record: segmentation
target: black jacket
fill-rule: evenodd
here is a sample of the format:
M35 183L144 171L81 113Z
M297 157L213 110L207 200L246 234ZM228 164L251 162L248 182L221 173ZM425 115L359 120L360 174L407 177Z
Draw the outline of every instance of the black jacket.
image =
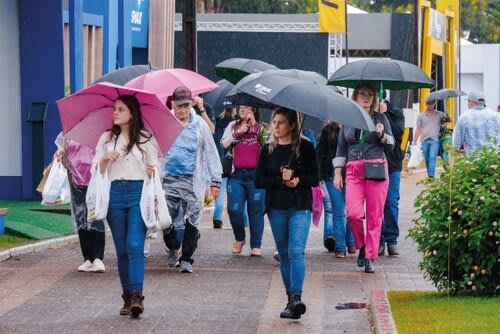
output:
M273 152L269 154L269 144L265 144L260 151L259 158L256 170L255 183L256 188L262 188L266 189L266 198L265 213L269 212L270 208L283 209L294 208L298 210L312 210L312 193L311 188L319 185L319 172L316 151L312 143L307 140L302 140L300 148L300 155L299 159L293 158L289 166L294 172L294 176L299 177L300 181L296 188L289 188L283 184L281 168L290 162L291 150L291 145L277 145Z
M329 145L328 141L329 133L328 128L326 126L322 128L317 147L317 152L318 160L319 164L320 176L322 180L331 180L333 176L334 172L333 164L332 163L332 159L335 158L337 147L337 138Z
M388 161L389 173L396 171L401 171L402 169L403 153L401 149L402 138L404 131L404 126L405 121L403 112L400 108L396 107L389 102L387 102L387 111L385 114L390 124L395 142L394 149L392 150L384 150Z

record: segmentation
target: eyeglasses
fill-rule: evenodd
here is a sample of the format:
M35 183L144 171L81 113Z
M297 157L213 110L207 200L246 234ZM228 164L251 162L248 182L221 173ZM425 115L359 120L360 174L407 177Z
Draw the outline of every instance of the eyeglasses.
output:
M375 95L371 93L369 93L359 92L358 95L364 97L370 98L374 98Z

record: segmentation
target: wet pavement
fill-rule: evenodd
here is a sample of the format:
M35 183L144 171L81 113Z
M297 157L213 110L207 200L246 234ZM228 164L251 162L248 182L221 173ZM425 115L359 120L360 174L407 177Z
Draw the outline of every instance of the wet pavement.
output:
M153 242L145 279L145 313L138 319L117 315L122 303L115 254L111 238L107 238L105 259L106 273L79 273L76 269L82 262L80 249L75 236L6 252L0 253L0 259L9 258L0 263L0 333L250 333L367 333L392 331L389 307L384 307L384 290L434 290L432 284L424 279L418 267L420 257L413 242L404 238L414 216L413 200L423 187L415 183L425 175L417 172L411 175L403 173L400 209L401 234L398 246L401 255L397 257L384 256L375 262L375 274L368 274L356 266L356 256L348 256L344 259L337 259L323 247L322 228L311 227L307 248L307 270L302 300L307 304L307 313L299 320L280 319L279 314L286 302L278 264L273 258L274 244L269 226L266 221L261 258L250 257L248 244L244 247L242 255L231 255L233 236L227 216L222 229L212 229L211 211L206 212L201 227L202 236L195 254L194 274L180 274L177 268L168 268L161 238Z

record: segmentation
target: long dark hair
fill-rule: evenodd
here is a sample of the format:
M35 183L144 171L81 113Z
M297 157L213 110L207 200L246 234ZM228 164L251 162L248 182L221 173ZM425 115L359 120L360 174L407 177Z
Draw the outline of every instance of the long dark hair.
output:
M300 126L298 114L295 110L283 107L280 107L272 111L271 122L276 115L280 114L284 116L287 120L290 127L294 127L291 129L292 155L294 154L297 159L300 153L300 149L301 143L305 138L300 134L299 130ZM271 134L271 138L269 142L269 152L271 153L277 145L277 141L272 132Z
M328 134L327 138L327 142L329 146L333 144L333 142L335 142L340 131L340 124L332 121L328 121L324 126L324 129L326 129Z
M120 95L115 101L120 101L124 103L129 109L132 117L130 122L129 131L129 142L126 148L126 153L129 154L135 144L137 146L143 154L144 152L140 145L145 143L151 139L152 135L145 131L139 101L135 96L131 95ZM121 133L121 128L117 125L113 125L108 141L116 140ZM141 141L142 137L145 139Z

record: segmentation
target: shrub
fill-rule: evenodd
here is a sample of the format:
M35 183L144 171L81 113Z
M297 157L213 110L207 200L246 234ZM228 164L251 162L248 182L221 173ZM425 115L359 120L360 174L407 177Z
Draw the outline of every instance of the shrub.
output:
M440 291L448 291L453 294L464 292L471 292L478 295L497 295L500 291L500 204L498 193L500 180L499 153L492 148L482 147L470 156L456 154L453 170L444 171L438 179L428 179L421 181L427 187L416 197L415 206L420 216L412 221L416 224L409 230L409 237L417 242L419 251L423 253L423 258L419 265L426 275Z

